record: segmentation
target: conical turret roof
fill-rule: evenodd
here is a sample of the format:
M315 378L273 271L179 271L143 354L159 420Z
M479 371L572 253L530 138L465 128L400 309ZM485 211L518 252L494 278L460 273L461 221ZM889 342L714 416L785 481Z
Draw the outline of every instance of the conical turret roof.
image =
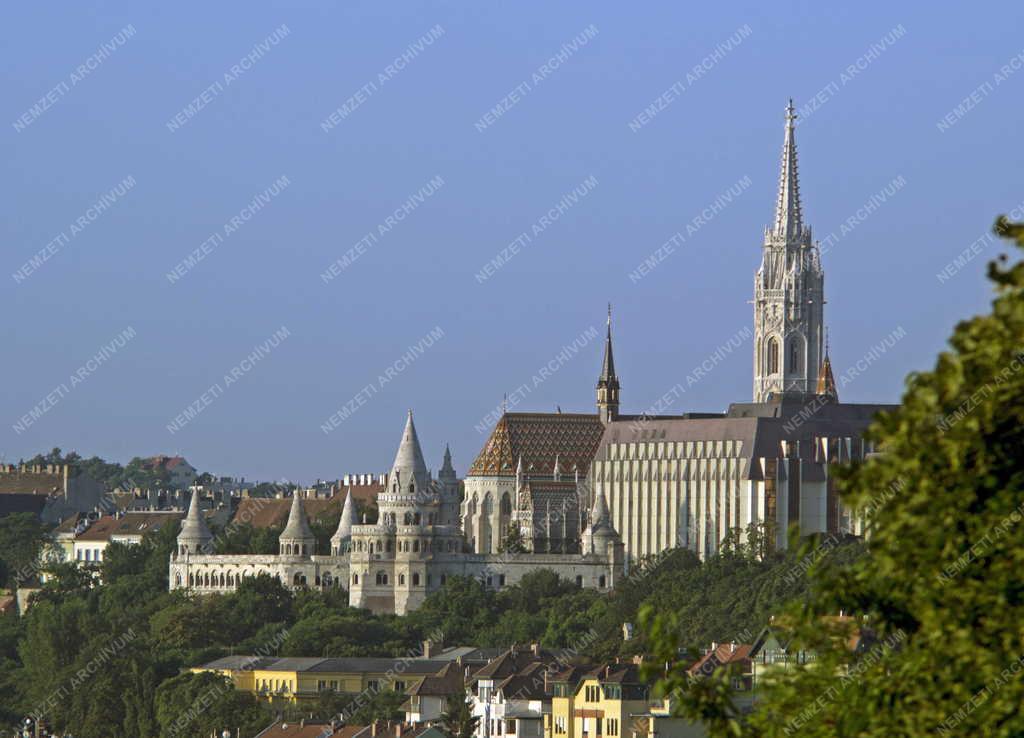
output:
M187 515L183 522L177 539L182 543L191 542L201 546L211 541L213 537L207 525L200 509L199 498L199 490L193 493Z
M351 538L355 517L352 494L350 489L346 496L337 530L331 539L332 543L338 544Z
M400 444L397 451L392 470L391 480L398 479L404 488L413 480L417 489L425 489L428 484L428 474L421 448L413 420L412 410L409 410L405 427Z
M312 541L315 537L310 527L306 513L303 506L299 490L295 490L293 494L292 503L287 523L284 530L280 535L280 539Z

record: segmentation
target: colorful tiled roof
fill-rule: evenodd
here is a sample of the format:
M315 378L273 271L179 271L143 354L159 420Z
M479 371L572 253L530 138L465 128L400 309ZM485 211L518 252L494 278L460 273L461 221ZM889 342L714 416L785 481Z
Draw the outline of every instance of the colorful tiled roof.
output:
M519 457L522 457L524 474L552 474L557 456L563 474L572 474L577 467L582 475L586 474L598 448L604 428L597 414L568 413L505 413L496 425L482 450L468 471L468 476L514 476Z

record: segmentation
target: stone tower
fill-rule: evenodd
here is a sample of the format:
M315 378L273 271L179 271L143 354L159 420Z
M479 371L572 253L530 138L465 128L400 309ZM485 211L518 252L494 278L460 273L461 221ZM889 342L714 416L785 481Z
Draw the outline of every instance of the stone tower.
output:
M609 303L608 309L606 341L602 369L597 386L597 409L602 423L606 425L617 419L619 408L619 381L615 372L612 344L611 327L611 306Z
M798 176L794 123L796 117L791 99L787 108L778 195L773 224L765 229L762 262L755 277L754 300L754 402L762 402L779 395L807 396L816 393L823 356L824 330L824 277L817 245L812 242L811 228L803 223Z
M199 494L198 490L193 493L187 515L181 526L180 531L177 537L178 551L179 555L195 555L212 553L212 547L213 537L206 523L200 507Z

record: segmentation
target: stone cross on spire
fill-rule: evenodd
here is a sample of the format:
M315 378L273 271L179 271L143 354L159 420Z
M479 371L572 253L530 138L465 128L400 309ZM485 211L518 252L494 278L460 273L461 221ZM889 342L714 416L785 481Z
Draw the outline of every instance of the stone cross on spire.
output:
M803 229L798 173L797 152L794 133L796 115L791 98L786 109L786 123L784 141L782 152L779 185L773 230L773 234L776 238L789 242L799 237Z

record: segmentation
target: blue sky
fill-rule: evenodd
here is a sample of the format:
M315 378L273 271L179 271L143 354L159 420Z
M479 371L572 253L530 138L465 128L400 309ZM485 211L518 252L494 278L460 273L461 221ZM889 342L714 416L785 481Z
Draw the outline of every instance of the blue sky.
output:
M13 4L3 8L1 149L7 175L0 182L4 391L0 397L0 451L9 462L55 446L124 461L134 455L182 452L200 469L250 478L308 480L388 468L408 409L413 407L430 466L438 467L446 441L462 474L487 437L476 428L508 392L531 386L515 409L592 411L601 347L580 335L603 327L606 302L612 301L624 412L641 412L752 321L750 299L764 225L771 219L787 97L806 112L797 131L805 219L822 239L852 223L824 255L833 362L841 374L895 330L903 337L841 389L846 401L896 401L908 372L930 367L957 320L986 309L985 261L1001 247L981 240L975 256L942 280L936 275L987 232L995 215L1024 203L1014 156L1024 124L1024 79L1019 2L968 6L875 2L836 7L807 2L686 4L394 3L361 2ZM719 410L751 394L751 348L748 340L677 400L670 411ZM629 276L677 232L687 237L640 280ZM576 340L578 352L535 386L534 375ZM700 213L742 180L741 193L704 223ZM585 193L534 232L542 217L575 189ZM482 283L475 275L504 250L510 258ZM869 213L857 210L896 180L894 193ZM628 125L661 97L660 110L643 125ZM203 257L173 281L167 275L199 251ZM197 414L173 433L167 428L191 406ZM332 415L347 405L355 410L324 433ZM330 280L320 276L349 254Z

